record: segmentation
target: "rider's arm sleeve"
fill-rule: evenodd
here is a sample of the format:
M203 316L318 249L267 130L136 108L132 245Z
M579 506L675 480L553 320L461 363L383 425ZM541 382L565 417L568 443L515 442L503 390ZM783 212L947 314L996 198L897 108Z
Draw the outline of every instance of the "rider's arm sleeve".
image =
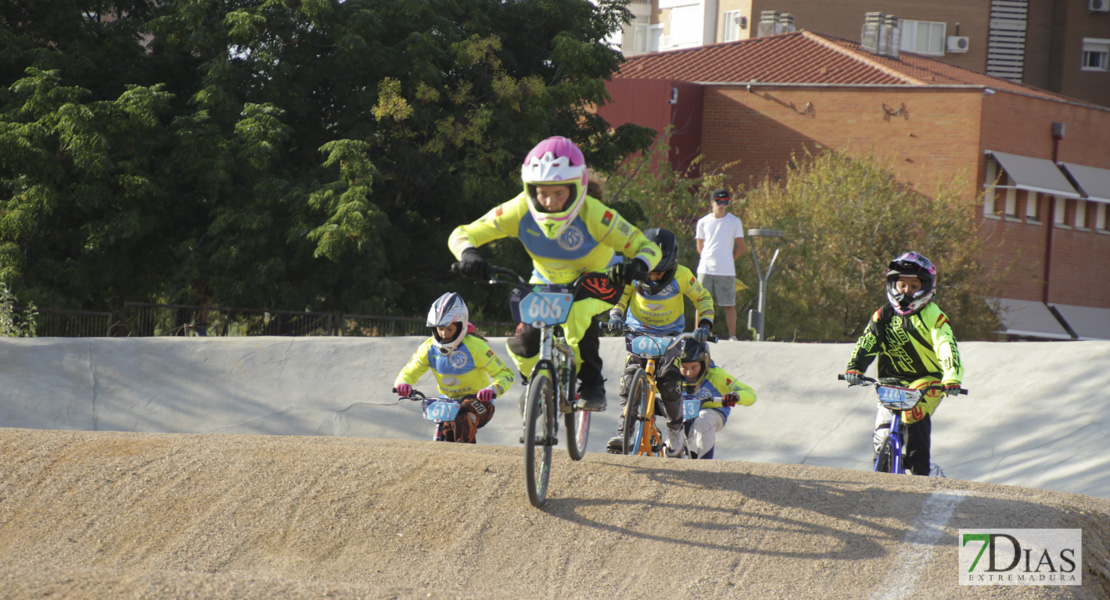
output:
M738 405L748 406L754 404L757 398L756 394L751 387L741 382L734 377L727 374L726 384L730 392L737 393L738 397Z
M680 285L687 288L683 291L694 305L699 319L707 319L711 321L715 321L714 305L712 297L710 293L687 268L681 266L680 271L685 270L683 274L683 280Z
M515 376L512 370L508 368L504 362L484 342L473 351L477 354L480 348L484 348L480 356L485 360L485 364L481 367L489 377L490 381L490 385L494 390L497 396L503 395L513 384L515 380Z
M625 286L620 299L611 311L618 311L622 316L625 315L633 294L635 291L635 287L631 285Z
M587 201L592 201L587 217L587 226L594 237L601 243L608 246L617 252L629 258L638 258L646 264L649 270L657 265L662 255L659 247L613 209L588 196Z
M427 348L431 341L425 341L410 358L406 365L400 372L395 380L393 387L401 383L406 383L413 385L418 381L423 374L427 372L430 366L427 360Z
M496 207L477 220L469 224L456 227L448 238L449 249L457 259L461 259L462 252L469 248L475 248L497 239L516 236L519 223L518 207L513 203L519 203L519 197Z
M962 362L955 337L945 313L940 312L939 316L931 328L934 349L943 371L942 383L961 383L964 375Z
M880 328L879 320L882 309L878 309L873 315L864 332L855 344L846 370L854 370L862 373L866 372L867 367L872 363L880 350L879 334Z

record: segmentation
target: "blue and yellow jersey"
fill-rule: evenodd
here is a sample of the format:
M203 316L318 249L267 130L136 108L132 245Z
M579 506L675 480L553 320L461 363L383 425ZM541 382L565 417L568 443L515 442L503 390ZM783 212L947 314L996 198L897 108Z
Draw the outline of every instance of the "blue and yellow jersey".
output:
M437 381L438 393L457 400L468 394L475 394L480 390L491 386L499 397L513 385L515 375L490 348L487 342L476 336L467 334L460 345L449 355L443 355L435 345L435 338L429 338L419 347L399 374L394 383L394 387L401 383L415 384L425 372L431 369Z
M690 298L701 318L714 320L714 306L711 294L698 281L692 272L686 266L678 265L673 280L657 294L643 294L633 285L626 286L621 299L615 308L622 314L628 313L625 319L627 325L640 332L656 335L666 335L680 333L685 330L685 310L683 297Z
M878 356L877 374L879 379L898 378L904 381L911 381L924 377L934 377L946 383L962 383L963 369L955 337L946 316L935 303L931 302L920 311L907 317L896 314L888 303L874 313L863 334L857 341L848 364L848 370L854 370L864 373L873 360Z
M711 366L708 375L695 390L688 390L684 384L682 390L683 396L691 396L703 399L702 409L713 409L722 414L726 421L731 411L731 407L726 407L721 404L721 397L730 392L735 392L738 396L737 405L749 406L755 403L757 396L753 389L741 382L721 368L716 366Z
M542 281L558 284L571 284L581 275L588 272L603 272L612 264L619 261L618 252L630 258L640 258L651 268L657 264L661 256L659 248L616 212L593 197L587 196L578 215L557 239L549 239L541 231L528 209L528 197L523 192L515 198L496 207L475 222L457 227L449 237L449 247L455 257L460 259L463 251L501 238L512 237L520 239L533 261L533 266Z

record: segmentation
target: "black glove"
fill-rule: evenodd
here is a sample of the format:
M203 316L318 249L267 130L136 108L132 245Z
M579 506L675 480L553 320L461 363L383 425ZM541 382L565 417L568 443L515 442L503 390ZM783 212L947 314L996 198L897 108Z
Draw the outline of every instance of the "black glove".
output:
M609 278L619 287L630 285L635 281L643 281L649 272L647 265L642 261L638 259L633 259L629 261L616 264L611 267L609 274Z
M462 275L477 279L488 280L490 277L490 264L473 248L468 248L462 252L461 259L459 263L459 271Z
M706 341L709 339L712 326L712 322L706 319L702 319L699 323L698 328L693 333L693 338L696 342L701 343Z
M738 401L738 394L734 392L726 393L722 398L722 406L732 408L730 407L735 407Z
M960 383L950 383L944 383L944 392L946 396L958 396L960 393Z

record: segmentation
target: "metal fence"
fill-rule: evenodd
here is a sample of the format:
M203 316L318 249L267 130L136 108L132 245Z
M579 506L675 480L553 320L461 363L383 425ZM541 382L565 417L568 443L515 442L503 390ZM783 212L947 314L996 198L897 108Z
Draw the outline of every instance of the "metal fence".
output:
M121 313L39 309L32 317L34 335L40 337L80 337L225 336L424 336L429 334L425 318L282 310L251 309L205 306L127 302ZM516 326L515 322L496 322L478 321L473 324L483 333L493 336L512 336ZM28 317L23 310L17 310L16 324L27 321Z
M114 318L114 314L109 312L43 310L39 310L35 320L35 334L39 337L97 337L113 335L113 330L118 328L118 323Z

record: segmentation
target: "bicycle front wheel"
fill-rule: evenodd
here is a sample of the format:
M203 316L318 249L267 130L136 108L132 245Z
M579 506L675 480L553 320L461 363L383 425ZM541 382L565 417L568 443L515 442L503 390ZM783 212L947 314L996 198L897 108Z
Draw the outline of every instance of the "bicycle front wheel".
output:
M555 397L553 380L550 372L545 370L535 372L529 383L525 416L525 479L529 501L534 506L541 506L545 501L549 481L555 430Z
M648 419L653 419L653 416L647 414L647 401L649 384L646 371L642 369L637 369L630 379L622 433L623 453L627 455L639 453L644 435L645 425Z
M894 466L894 444L889 434L880 447L879 451L876 455L874 466L874 472L892 473Z

